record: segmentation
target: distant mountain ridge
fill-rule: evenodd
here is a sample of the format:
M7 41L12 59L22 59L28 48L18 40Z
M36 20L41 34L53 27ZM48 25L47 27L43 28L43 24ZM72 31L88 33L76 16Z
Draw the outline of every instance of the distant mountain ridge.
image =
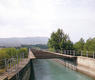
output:
M15 47L23 45L28 45L33 44L31 45L40 44L47 44L48 40L48 37L26 37L24 38L0 38L0 46L3 47L1 46L8 47Z

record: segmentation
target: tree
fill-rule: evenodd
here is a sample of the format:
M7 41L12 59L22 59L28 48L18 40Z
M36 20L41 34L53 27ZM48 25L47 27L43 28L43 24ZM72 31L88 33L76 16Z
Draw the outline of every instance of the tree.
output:
M84 50L89 51L95 51L95 38L91 39L93 38L89 38L86 42L84 46Z
M48 47L54 50L54 51L60 48L59 46L57 34L54 32L51 34L51 37L48 42Z
M64 33L62 29L58 29L57 32L54 32L52 33L50 38L48 42L48 47L54 51L56 51L56 52L60 50L61 51L65 49L71 49L72 46L73 48L73 44L70 40L69 36L68 35Z
M74 48L77 50L81 50L79 51L84 50L84 46L85 42L83 38L82 37L79 41L74 44Z

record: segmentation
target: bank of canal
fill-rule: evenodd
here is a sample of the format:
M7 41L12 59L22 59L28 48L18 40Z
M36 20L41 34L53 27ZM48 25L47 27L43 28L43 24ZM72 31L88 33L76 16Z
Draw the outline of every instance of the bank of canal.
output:
M94 80L92 79L87 76L80 73L67 68L63 65L50 59L35 59L37 60L33 60L33 64L35 77L35 80Z

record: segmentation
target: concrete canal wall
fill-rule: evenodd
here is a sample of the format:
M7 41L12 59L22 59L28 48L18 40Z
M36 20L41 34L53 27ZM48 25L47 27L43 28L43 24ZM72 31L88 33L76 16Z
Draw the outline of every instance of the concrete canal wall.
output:
M83 57L79 56L78 58L77 56L77 64L84 67L94 70L95 70L95 59L91 58Z
M95 79L95 59L93 59L91 58L78 56L76 62L74 61L65 60L63 59L64 60L60 59L52 59L55 61L62 64L67 67L71 69L82 73L86 75Z
M77 71L79 71L85 74L94 78L95 80L95 59L91 58L78 56L77 59Z
M31 50L34 52L30 52L30 56L31 56L28 62L26 64L25 63L23 67L20 67L22 68L9 78L6 78L6 80L20 80L18 79L23 80L34 80L34 73L33 69L32 60L37 58L38 59L46 59L44 58L48 59L52 59L51 58L56 61L59 62L65 66L72 69L83 73L89 76L94 78L95 80L95 59L90 58L86 57L77 56L77 57L63 54L59 55L57 54L59 53L55 53L55 54L51 52L49 52L45 51L47 52L38 50L37 51L35 50ZM30 77L31 75L31 79Z
M54 53L52 52L39 50L31 49L34 55L37 59L49 59L49 58L53 59L57 59L57 61L60 62L60 61L58 61L58 57L59 59L60 60L61 59L62 60L61 63L65 65L63 66L65 66L72 69L83 73L94 78L95 78L95 59L86 57L78 56L77 57L75 56L67 55L63 54L57 55L60 53Z
M22 69L9 79L7 80L34 80L34 73L33 69L32 60L31 60L25 65L26 66L22 68ZM30 79L30 75L31 77L32 76L32 79ZM32 74L32 75L31 75L31 74Z
M34 71L33 70L32 60L28 60L25 64L21 64L25 66L21 66L21 65L19 65L19 69L16 71L12 73L9 73L8 76L6 76L5 78L1 79L0 80L34 80ZM31 74L32 74L32 75ZM31 76L31 77L30 77Z
M60 58L64 59L63 58L72 60L77 58L75 57L77 56L74 56L63 54L53 52L41 50L31 49L31 50L34 55L36 59L49 59ZM33 58L33 57L32 56L32 58Z

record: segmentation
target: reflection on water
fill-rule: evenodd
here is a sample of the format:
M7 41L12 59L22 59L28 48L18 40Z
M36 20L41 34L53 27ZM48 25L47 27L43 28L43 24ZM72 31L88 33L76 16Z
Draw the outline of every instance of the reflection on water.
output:
M33 63L35 75L35 80L92 80L92 79L84 75L69 69L65 67L61 64L54 61L47 59L49 60L45 59L36 59L38 60L34 60Z

